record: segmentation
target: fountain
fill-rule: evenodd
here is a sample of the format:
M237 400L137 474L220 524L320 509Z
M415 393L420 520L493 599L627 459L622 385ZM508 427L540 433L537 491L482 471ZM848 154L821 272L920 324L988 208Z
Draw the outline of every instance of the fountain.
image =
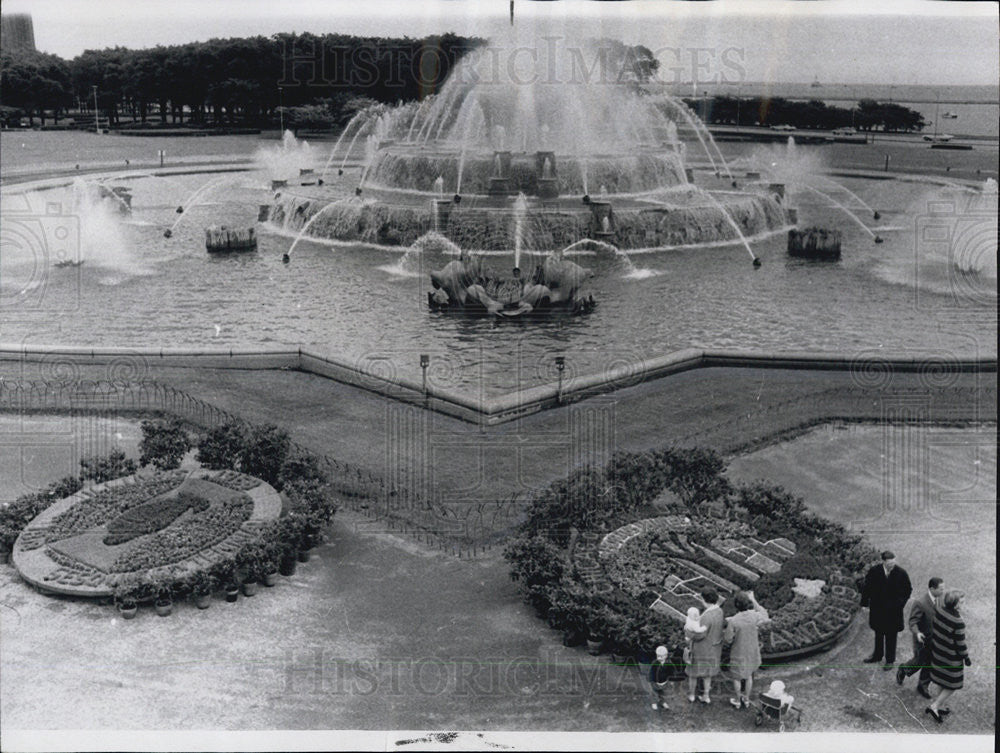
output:
M600 238L624 249L646 249L682 244L714 246L778 231L790 223L781 199L773 191L730 190L733 176L705 127L683 103L665 94L648 97L627 86L566 84L574 80L581 42L549 44L532 71L519 70L530 56L480 70L487 56L467 56L460 61L440 92L422 102L392 107L380 104L356 115L341 136L327 160L327 167L340 158L342 171L358 142L364 143L364 154L352 156L363 163L361 185L343 177L320 186L284 189L269 213L270 221L292 232L302 229L321 208L326 220L310 225L312 235L345 242L363 241L407 248L428 232L436 230L465 250L510 252L515 244L515 215L519 215L535 252L560 250L584 238ZM695 185L677 123L699 143L714 171L728 179ZM361 207L343 200L330 210L325 208L351 190L360 197L362 189L368 201ZM588 203L590 186L600 186L601 216ZM516 209L513 197L524 194L527 206ZM494 52L501 57L519 46L500 46ZM350 214L350 222L337 221L338 212ZM444 199L445 187L454 191L451 202ZM669 207L660 197L669 191Z

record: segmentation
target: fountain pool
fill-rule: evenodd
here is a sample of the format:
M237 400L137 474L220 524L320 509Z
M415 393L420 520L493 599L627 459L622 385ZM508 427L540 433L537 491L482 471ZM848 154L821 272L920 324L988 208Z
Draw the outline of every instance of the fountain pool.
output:
M689 346L748 350L987 356L996 354L996 192L915 181L843 178L844 185L882 211L876 226L887 240L881 246L818 194L788 186L801 223L842 228L844 252L838 264L813 263L787 258L783 234L749 240L764 266L752 271L741 243L730 241L616 252L598 244L583 243L566 254L595 272L589 286L601 306L586 317L497 322L428 312L426 298L428 273L455 257L455 245L426 243L414 249L302 238L289 265L280 263L298 233L263 223L257 253L209 256L204 249L204 227L215 224L237 227L253 225L259 206L273 198L267 171L217 175L129 176L107 182L132 188L132 216L89 205L74 207L74 188L12 187L3 192L0 294L4 344L227 348L305 346L420 379L419 353L432 355L429 378L443 388L489 396L554 380L553 354L565 355L567 375L589 373ZM53 268L55 247L15 233L54 233L61 215L79 240L65 248L84 262L80 267ZM483 253L486 270L509 271L513 248ZM162 231L177 220L176 207L211 181L217 181L183 214L170 240ZM525 243L522 265L529 270L545 253ZM710 178L708 169L694 173L696 181Z

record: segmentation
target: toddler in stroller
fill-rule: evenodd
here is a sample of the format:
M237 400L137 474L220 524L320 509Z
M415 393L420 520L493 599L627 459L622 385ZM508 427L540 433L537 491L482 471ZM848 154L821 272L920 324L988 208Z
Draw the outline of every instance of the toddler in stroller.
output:
M759 704L755 720L755 726L760 726L766 718L771 721L777 721L779 726L779 732L784 732L789 715L794 713L796 724L801 721L801 709L793 706L794 697L786 692L785 684L779 680L774 680L767 690L759 693Z

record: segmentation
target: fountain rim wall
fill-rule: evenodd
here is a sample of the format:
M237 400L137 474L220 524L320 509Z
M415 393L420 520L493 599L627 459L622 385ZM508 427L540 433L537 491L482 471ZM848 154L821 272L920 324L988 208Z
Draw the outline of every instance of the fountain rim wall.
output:
M360 369L359 364L302 349L286 350L230 349L93 348L65 346L24 346L0 344L0 363L51 363L53 359L82 366L134 364L137 359L160 368L268 370L297 370L369 391L386 398L418 405L433 411L476 424L496 425L609 392L701 368L788 369L814 371L848 371L864 379L874 368L879 374L908 373L960 373L997 374L997 357L948 358L932 355L895 355L873 350L854 353L765 352L687 348L595 373L567 378L563 383L552 382L490 398L474 399L462 393L428 384L426 392L418 381L399 376L389 379Z

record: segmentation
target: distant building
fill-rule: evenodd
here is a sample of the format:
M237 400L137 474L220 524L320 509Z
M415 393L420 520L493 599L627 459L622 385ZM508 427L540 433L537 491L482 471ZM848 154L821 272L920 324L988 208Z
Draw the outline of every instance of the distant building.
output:
M23 51L36 51L32 18L30 14L8 14L0 16L0 52Z

